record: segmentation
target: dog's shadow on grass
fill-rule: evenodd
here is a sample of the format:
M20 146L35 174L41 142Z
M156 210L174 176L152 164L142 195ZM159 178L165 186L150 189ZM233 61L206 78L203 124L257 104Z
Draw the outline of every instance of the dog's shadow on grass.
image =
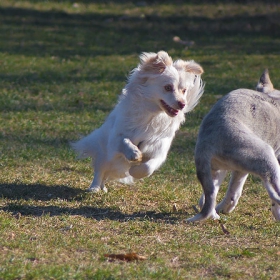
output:
M180 218L172 213L164 212L159 213L155 211L143 211L131 213L124 213L116 209L108 207L103 207L81 206L76 208L74 207L66 207L64 202L63 206L53 205L30 205L29 201L35 200L44 202L54 200L60 199L64 201L79 201L83 200L84 190L73 188L66 186L48 186L40 184L0 184L0 196L4 199L10 200L10 202L5 203L3 207L0 207L0 210L11 213L16 217L25 216L33 216L37 217L46 215L51 216L59 216L63 215L80 216L96 220L102 220L106 219L124 222L132 220L148 220L156 222L169 223L176 223Z
M34 200L47 201L53 199L59 199L68 200L79 199L79 195L83 193L83 190L78 189L67 186L59 185L49 186L41 184L8 184L2 183L0 186L0 197L5 198L11 200Z

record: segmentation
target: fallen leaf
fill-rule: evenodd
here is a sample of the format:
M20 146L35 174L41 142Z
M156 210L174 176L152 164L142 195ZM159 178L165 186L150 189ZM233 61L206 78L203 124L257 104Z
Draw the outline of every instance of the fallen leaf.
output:
M224 225L225 224L220 223L222 230L224 234L229 235L230 233L226 228Z
M130 262L128 261L135 261L144 260L148 259L144 256L139 255L135 253L129 253L125 254L105 254L104 256L111 259L118 260L126 261Z
M172 260L171 258L171 263L175 263L178 262L179 258L177 255L176 258L175 256Z

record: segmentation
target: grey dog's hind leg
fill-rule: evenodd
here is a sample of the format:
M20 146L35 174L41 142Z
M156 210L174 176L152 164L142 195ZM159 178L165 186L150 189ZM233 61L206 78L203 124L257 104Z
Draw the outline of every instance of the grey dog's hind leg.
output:
M275 158L273 166L268 166L270 167L265 176L262 177L263 181L263 184L267 191L271 199L272 207L271 205L271 210L273 215L277 221L280 221L280 170L277 159Z
M243 187L248 175L248 173L246 173L238 171L233 171L231 175L231 177L229 185L225 196L221 203L217 204L216 210L217 212L228 213L232 212L236 206L240 197L242 193Z
M226 176L227 172L227 170L212 170L212 178L214 186L219 189ZM205 198L204 192L199 201L199 205L201 210L202 209L204 204Z
M280 220L280 169L279 165L278 160L275 155L273 148L269 145L263 142L259 142L255 141L253 150L251 154L247 154L245 159L241 156L243 156L240 151L236 150L234 159L236 163L246 171L246 172L258 175L262 180L263 184L267 191L272 201L272 212L276 220Z
M200 213L199 213L193 217L187 220L189 222L201 221L209 218L218 219L219 219L219 215L217 214L215 209L216 201L216 197L219 190L219 186L217 184L215 187L213 180L212 181L211 166L209 162L208 164L205 162L197 160L196 164L197 172L197 176L202 185L205 197L204 204Z

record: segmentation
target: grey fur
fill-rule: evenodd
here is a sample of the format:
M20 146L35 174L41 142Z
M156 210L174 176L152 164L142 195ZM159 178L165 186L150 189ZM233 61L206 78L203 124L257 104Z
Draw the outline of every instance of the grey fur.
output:
M274 89L269 77L268 71L266 69L260 79L257 85L256 91L248 89L238 89L231 92L217 102L203 120L200 128L195 150L195 160L197 176L203 188L204 194L201 198L199 203L202 211L187 221L191 222L203 220L210 218L219 219L217 212L229 213L234 210L242 193L243 186L249 173L255 174L262 179L263 184L267 191L272 201L272 212L276 220L280 220L280 169L279 165L280 157L280 91ZM231 178L226 195L222 201L216 207L216 197L220 186L225 176L227 171L231 171Z

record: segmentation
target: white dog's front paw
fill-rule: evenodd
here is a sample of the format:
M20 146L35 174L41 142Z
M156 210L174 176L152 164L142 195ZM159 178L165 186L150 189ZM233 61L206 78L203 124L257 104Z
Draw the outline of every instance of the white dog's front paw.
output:
M129 153L127 153L126 158L130 161L137 162L141 162L142 160L142 153L135 145L135 148L131 149Z
M142 153L137 146L136 146L132 143L130 139L126 138L124 139L123 140L123 146L122 151L124 155L128 161L137 162L141 162L142 160Z

